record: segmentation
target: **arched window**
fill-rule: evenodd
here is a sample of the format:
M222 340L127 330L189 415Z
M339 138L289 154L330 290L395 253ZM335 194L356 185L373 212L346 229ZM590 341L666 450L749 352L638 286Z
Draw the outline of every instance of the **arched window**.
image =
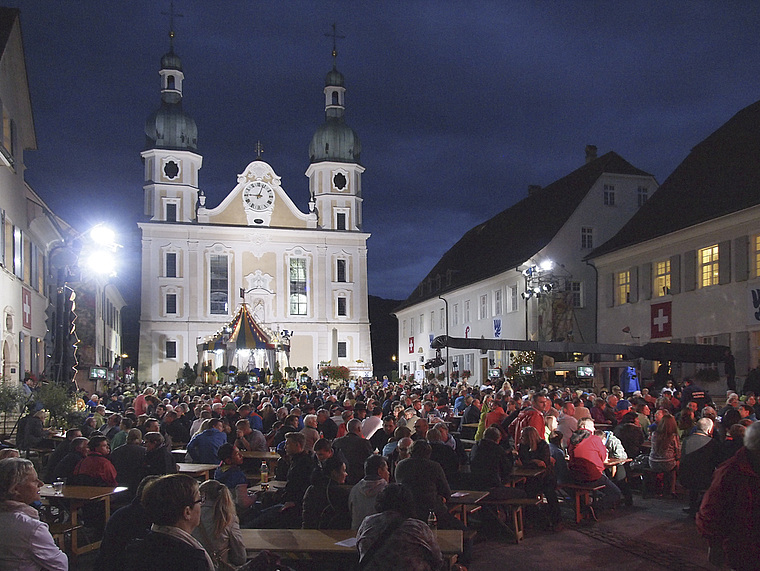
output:
M171 89L171 90L175 89L175 78L172 74L167 77L167 89Z
M332 94L332 104L335 105L339 105L339 98L338 93L337 91L333 91Z

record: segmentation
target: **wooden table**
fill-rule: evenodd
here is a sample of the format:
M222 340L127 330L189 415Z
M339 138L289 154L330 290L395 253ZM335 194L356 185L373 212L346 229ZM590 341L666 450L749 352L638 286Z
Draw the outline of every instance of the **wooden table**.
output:
M249 556L264 550L280 553L311 554L315 553L345 555L356 559L358 555L356 546L342 546L335 543L356 537L356 531L350 530L255 529L241 529L244 545ZM437 530L437 540L444 558L452 559L462 552L463 534L461 530Z
M285 487L287 483L286 481L278 480L269 480L269 487L267 492L272 493L276 491ZM248 487L248 492L262 492L262 488L260 483Z
M217 464L207 464L185 463L177 463L178 471L180 473L187 474L196 477L201 477L205 480L209 480L211 477L211 472L215 471L218 466Z
M244 459L252 459L264 461L267 463L270 471L270 476L274 474L274 470L278 461L281 459L280 453L268 451L241 451L241 454Z
M481 508L478 506L473 510L468 511L467 507L475 505L476 506L479 501L487 496L489 492L485 491L458 490L460 491L453 491L450 499L447 503L449 511L453 513L461 509L461 520L464 525L467 525L468 512L475 511Z
M62 494L56 495L52 485L48 484L39 489L41 497L49 499L62 500L69 503L72 524L71 539L72 551L74 555L82 554L99 548L101 542L97 541L80 547L78 543L77 527L78 509L88 502L103 501L105 506L105 523L110 517L110 496L126 491L128 487L110 487L76 486L65 485L62 490Z

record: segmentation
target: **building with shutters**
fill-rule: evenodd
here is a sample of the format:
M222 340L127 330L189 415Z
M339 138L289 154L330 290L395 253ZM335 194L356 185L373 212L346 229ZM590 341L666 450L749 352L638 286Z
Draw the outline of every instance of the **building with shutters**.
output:
M693 149L644 206L616 235L591 253L589 259L597 267L599 278L599 340L608 343L630 343L632 335L639 342L660 341L728 345L735 357L738 378L757 365L760 358L760 101L743 109ZM676 365L674 376L679 377L694 375L695 365ZM653 363L643 363L643 376L651 375Z

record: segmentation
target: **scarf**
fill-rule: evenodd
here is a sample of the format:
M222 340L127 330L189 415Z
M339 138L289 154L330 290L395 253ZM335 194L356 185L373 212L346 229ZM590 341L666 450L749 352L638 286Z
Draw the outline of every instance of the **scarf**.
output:
M178 527L153 524L151 527L151 531L168 535L187 544L203 551L203 552L206 557L209 569L211 571L215 570L215 566L210 556L201 543L191 535Z
M21 512L33 519L40 520L38 511L31 506L24 503L13 500L0 501L0 512Z

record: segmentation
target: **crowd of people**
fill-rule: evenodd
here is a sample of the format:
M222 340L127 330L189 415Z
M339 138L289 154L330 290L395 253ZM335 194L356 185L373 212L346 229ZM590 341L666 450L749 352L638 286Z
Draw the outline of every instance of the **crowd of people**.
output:
M130 503L114 513L104 529L98 569L166 568L225 569L246 563L240 528L357 529L358 549L365 569L436 569L442 556L425 522L433 518L439 528L468 530L447 508L453 489L484 490L496 498L545 496L546 507L533 515L549 529L561 528L560 494L563 483L590 483L603 488L589 515L633 502L630 480L637 468L646 473L653 493L675 495L677 481L690 492L688 509L714 546L714 556L724 547L720 524L726 492L709 487L736 481L728 466L742 474L754 469L760 438L754 435L754 395L729 395L726 406L717 412L708 395L688 379L681 388L670 383L656 396L645 389L626 396L617 388L595 394L567 388L515 391L507 381L496 386L413 387L382 382L335 390L317 384L297 391L263 387L177 386L116 387L107 394L90 394L87 404L93 412L81 427L71 428L46 461L42 481L84 485L128 487ZM29 533L39 535L39 568L60 569L61 554L28 505L39 499L37 474L29 460L0 460L0 517L21 519ZM285 485L259 493L249 493L250 476L258 473L259 463L244 458L242 451L279 451L274 477ZM188 462L218 464L213 479L201 484L178 472L171 448L185 447ZM514 466L538 469L522 488L507 487ZM34 411L24 427L38 435L45 412ZM461 563L467 564L473 546L466 541ZM636 459L627 465L610 461ZM0 554L0 569L9 568Z

